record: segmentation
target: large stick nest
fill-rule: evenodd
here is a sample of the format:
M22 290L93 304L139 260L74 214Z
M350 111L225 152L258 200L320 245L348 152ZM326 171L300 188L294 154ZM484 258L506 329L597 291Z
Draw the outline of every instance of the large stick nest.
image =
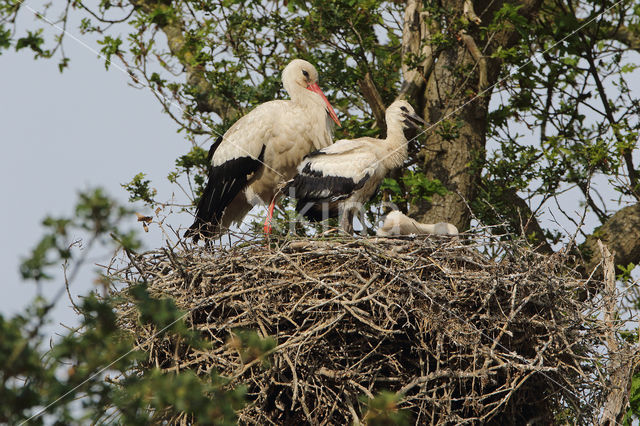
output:
M137 255L112 276L129 285L145 281L153 297L172 297L180 308L190 312L186 321L214 344L211 350L198 350L178 343L169 336L154 337L155 328L140 326L134 304L127 301L118 306L122 327L134 334L149 356L147 367L158 366L168 371L191 369L201 375L214 369L229 380L229 386L248 385L249 404L238 413L242 424L342 424L364 421L366 408L362 401L386 389L403 395L398 407L410 411L412 421L418 424L479 423L516 424L566 421L584 424L593 422L601 413L608 379L606 339L613 331L602 319L602 302L596 297L581 301L576 295L583 294L587 283L558 256L541 256L512 243L508 246L493 239L458 240L443 238L352 239L280 241L243 243L229 249L178 246ZM277 345L269 354L269 365L243 355L232 338L239 329L249 329L276 339Z

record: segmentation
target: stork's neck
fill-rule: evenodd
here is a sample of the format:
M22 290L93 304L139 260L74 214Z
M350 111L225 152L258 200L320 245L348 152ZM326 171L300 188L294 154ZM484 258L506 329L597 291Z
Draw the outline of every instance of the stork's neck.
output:
M325 105L323 100L318 94L311 91L303 87L296 84L290 85L285 85L285 88L289 94L292 102L300 106L307 108L320 108L323 110L325 109Z
M285 88L290 95L291 103L304 110L304 116L309 123L308 134L313 145L314 149L321 149L330 145L332 141L333 123L327 112L325 102L319 94L295 84L290 86L285 84Z
M431 224L421 223L414 220L413 221L415 226L419 229L420 233L425 234L434 234L435 232L435 224Z
M435 224L421 223L411 218L405 216L405 225L410 228L408 229L415 228L417 234L435 234Z
M384 165L389 169L396 168L402 166L408 155L407 148L407 140L401 122L387 122L387 136L385 142L385 146L387 149L387 156L383 161Z

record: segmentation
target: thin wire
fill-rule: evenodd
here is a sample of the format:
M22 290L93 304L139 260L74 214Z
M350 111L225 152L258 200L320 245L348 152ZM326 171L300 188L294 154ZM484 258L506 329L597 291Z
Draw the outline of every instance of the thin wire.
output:
M24 4L25 0L21 0L18 4L22 5L31 11L36 16L63 33L105 61L109 60L102 53L96 50L64 28L53 22L29 6L28 4ZM163 94L152 87L148 85L142 84L142 86L151 90L151 91L170 105L176 108L186 115L194 117L194 114L188 113L178 104L174 101L169 99ZM283 174L273 168L258 158L256 158L257 161L270 170L274 172L284 179L285 177ZM230 144L252 157L252 154L243 147L229 140ZM223 138L223 140L227 140L224 135L221 134L206 123L203 124L214 134ZM110 64L125 74L130 76L129 72L118 64L110 61Z
M486 88L464 103L447 114L411 139L407 141L407 145L432 129L439 124L471 103L491 90L496 86L504 82L509 79L509 76L502 78L492 85ZM616 3L593 17L575 30L552 45L544 51L535 53L532 57L514 71L518 71L530 64L540 55L543 55L551 50L561 43L571 37L598 18L617 6L625 0L618 0ZM398 148L384 157L374 162L373 167L377 166L382 161L404 148Z
M152 335L143 342L138 344L130 350L116 359L106 366L90 376L82 382L49 404L40 411L18 425L21 426L33 419L41 415L51 407L97 376L101 374L112 366L132 353L153 340L158 335L165 331L172 326L185 318L194 311L207 303L209 299L206 299L183 315Z

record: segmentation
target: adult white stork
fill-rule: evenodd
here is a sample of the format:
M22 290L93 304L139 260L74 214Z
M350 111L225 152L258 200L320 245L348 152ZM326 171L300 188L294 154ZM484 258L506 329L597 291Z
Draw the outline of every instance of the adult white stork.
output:
M352 140L340 140L328 147L309 154L298 167L298 173L285 189L297 200L296 210L309 219L320 220L330 217L340 216L340 226L347 233L353 233L353 214L373 196L385 176L390 170L402 166L407 157L407 139L404 131L426 124L406 101L395 101L386 109L387 138L383 139L365 137Z
M269 209L268 221L273 211L274 197L280 184L292 178L300 161L310 152L331 145L332 139L333 121L340 126L337 115L318 85L318 73L308 61L295 59L286 66L282 74L282 82L291 99L270 101L260 105L241 118L220 138L213 144L209 152L210 168L206 187L196 209L196 219L184 235L197 241L201 235L207 237L216 236L233 224L239 224L254 205L272 202Z
M458 229L452 224L444 222L433 224L420 223L398 211L392 211L387 216L382 226L378 228L376 234L379 236L389 236L430 234L439 235L458 235Z

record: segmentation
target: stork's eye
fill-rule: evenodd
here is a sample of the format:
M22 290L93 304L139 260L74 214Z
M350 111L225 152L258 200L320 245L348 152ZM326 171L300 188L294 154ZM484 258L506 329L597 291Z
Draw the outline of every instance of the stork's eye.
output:
M308 79L309 78L309 74L306 70L302 70L302 72L305 77L306 78Z
M401 110L405 112L408 112L408 110L405 106L401 106Z

